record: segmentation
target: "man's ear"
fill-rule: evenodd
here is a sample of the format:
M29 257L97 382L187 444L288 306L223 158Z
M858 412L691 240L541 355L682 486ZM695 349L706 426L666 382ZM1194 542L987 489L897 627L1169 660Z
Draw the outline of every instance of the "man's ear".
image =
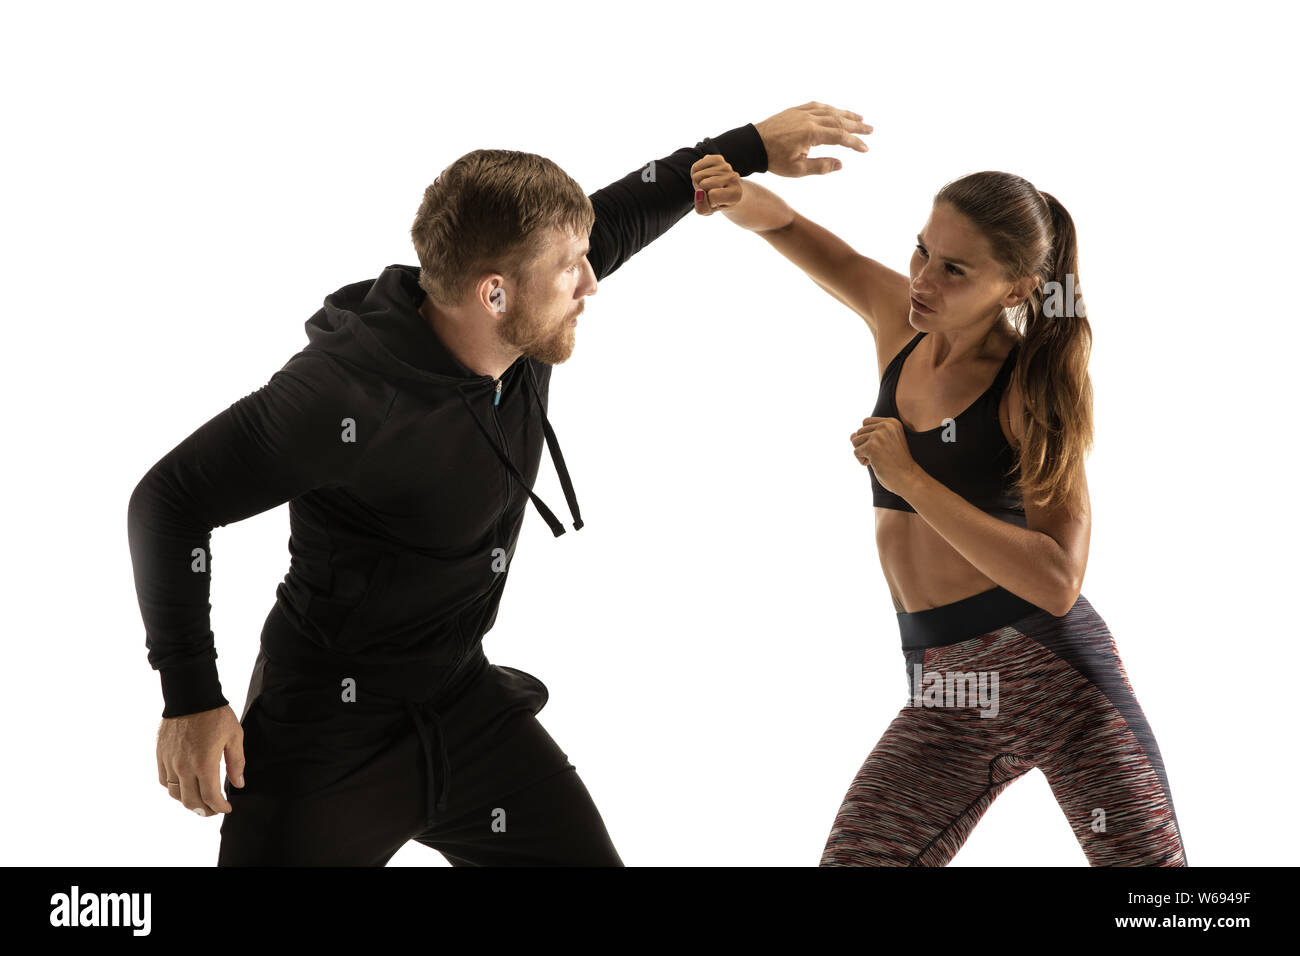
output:
M499 313L505 312L508 305L508 296L504 277L499 274L491 274L483 277L476 288L477 298L480 303L486 310Z

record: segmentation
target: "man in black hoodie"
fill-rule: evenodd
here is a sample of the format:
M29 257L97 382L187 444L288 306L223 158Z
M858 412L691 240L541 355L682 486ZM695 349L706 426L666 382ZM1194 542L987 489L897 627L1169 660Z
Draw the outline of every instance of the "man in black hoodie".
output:
M150 663L160 674L165 707L158 742L158 778L173 798L200 815L225 812L218 864L383 865L410 838L439 850L453 865L622 863L576 770L535 718L549 697L544 683L523 671L488 663L481 642L495 620L528 499L558 537L566 529L532 489L547 445L577 531L582 525L577 499L546 411L551 367L568 359L585 295L692 209L735 200L723 189L693 192L691 172L708 154L722 155L741 176L767 171L788 177L830 172L839 161L805 158L809 148L828 143L866 150L854 132L870 132L859 115L811 102L655 160L587 197L554 163L528 153L481 149L454 162L428 188L412 231L421 266L390 264L378 277L340 287L305 324L309 343L258 389L211 419L154 464L132 492L128 514L129 543ZM221 690L210 623L211 530L289 502L291 565L265 623L242 717L237 720ZM227 762L224 798L219 779L222 754Z

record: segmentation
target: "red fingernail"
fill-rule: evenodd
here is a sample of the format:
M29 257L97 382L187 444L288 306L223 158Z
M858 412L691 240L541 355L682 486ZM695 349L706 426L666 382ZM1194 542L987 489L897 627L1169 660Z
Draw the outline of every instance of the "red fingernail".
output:
M700 202L704 197L704 191L698 188L695 192L695 201Z

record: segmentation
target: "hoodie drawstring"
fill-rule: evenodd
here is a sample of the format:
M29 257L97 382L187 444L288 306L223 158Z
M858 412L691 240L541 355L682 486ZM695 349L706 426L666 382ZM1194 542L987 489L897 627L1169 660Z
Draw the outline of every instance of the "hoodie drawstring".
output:
M426 809L426 827L432 826L438 812L446 809L450 775L450 766L442 726L437 712L426 705L418 705L408 700L404 702L407 712L415 726L425 756L427 804ZM434 746L430 739L430 734L421 718L421 708L430 719L436 739L440 766L435 769L434 756Z
M527 362L526 367L534 398L537 403L542 422L548 448L557 472L566 501L574 521L574 529L579 530L584 526L575 492L555 434L542 406L539 390L535 378L531 362Z
M497 455L510 472L518 479L537 509L557 538L567 531L551 510L534 492L518 469L501 448L475 412L462 387L458 386L457 390L467 409ZM538 393L535 381L532 381L532 388L541 416L547 446L557 471L566 500L574 521L574 530L580 530L584 525L569 475L552 428L547 418ZM528 377L532 379L532 368L528 364Z

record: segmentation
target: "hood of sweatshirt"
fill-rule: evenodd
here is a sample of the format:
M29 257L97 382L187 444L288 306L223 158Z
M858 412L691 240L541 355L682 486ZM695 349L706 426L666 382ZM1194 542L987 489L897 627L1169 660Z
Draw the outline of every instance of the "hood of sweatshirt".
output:
M323 307L305 325L310 345L378 372L391 379L451 386L468 381L495 381L466 367L449 351L419 312L427 293L418 285L419 266L395 264L387 266L377 277L351 283L326 296Z
M533 395L550 453L576 530L583 528L579 506L556 436L546 416L545 383L549 383L550 367L527 356L521 356L497 379L472 371L453 355L419 311L427 295L418 282L420 269L417 265L391 264L376 277L347 284L325 297L323 306L304 324L310 348L324 351L337 359L377 375L397 385L423 393L455 391L460 397L465 413L505 467L517 478L556 537L565 533L564 525L537 495L488 423L476 412L469 398L489 391L498 403L502 389L525 388Z

